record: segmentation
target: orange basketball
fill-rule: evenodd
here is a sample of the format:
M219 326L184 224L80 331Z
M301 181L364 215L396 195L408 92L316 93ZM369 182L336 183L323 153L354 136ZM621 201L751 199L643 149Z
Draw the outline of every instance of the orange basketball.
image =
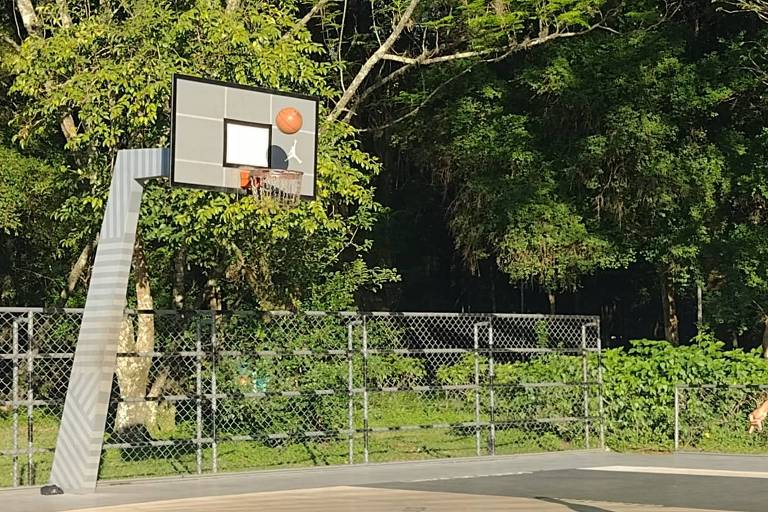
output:
M295 108L287 107L280 110L276 116L275 123L280 131L286 134L293 134L299 131L304 123L301 115Z

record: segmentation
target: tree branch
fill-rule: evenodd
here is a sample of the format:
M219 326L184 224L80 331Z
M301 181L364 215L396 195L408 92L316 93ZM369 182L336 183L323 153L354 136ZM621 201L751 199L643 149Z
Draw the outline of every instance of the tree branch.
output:
M67 287L59 294L62 300L66 301L76 288L79 281L85 269L98 242L98 234L95 239L86 243L77 259L72 266L67 279Z
M6 34L3 34L2 37L3 41L7 43L13 47L16 51L18 51L22 48L20 46L13 38Z
M35 10L32 0L17 0L17 8L21 17L24 28L29 35L40 35L41 29L40 22Z
M367 132L380 131L393 126L407 119L416 115L439 91L460 77L466 74L474 68L474 67L481 62L478 62L443 82L437 87L416 107L407 113L392 121L384 125L376 127L360 129L359 132Z
M378 80L373 84L365 89L356 97L352 106L347 111L343 119L346 123L352 118L358 106L362 104L368 96L378 89L395 80L408 72L414 67L420 64L422 60L427 58L429 54L422 54L421 56L417 57L415 62L404 65Z
M343 0L344 4L342 8L342 15L341 26L339 30L338 51L337 57L339 64L342 60L342 44L345 26L346 24L347 5L348 0ZM340 80L340 84L342 91L345 90L344 77L344 68L340 65L339 68Z
M421 57L425 54L423 53L415 58L396 55L392 54L388 54L382 57L383 60L387 60L394 61L406 64L412 64L425 65L480 56L491 54L500 50L497 48L478 51L461 52L454 54L430 58Z
M415 115L442 89L460 77L471 71L475 67L482 63L498 62L506 58L513 53L543 44L553 39L563 38L583 34L600 27L596 25L580 32L565 32L555 33L533 39L527 39L520 43L510 44L502 54L476 62L439 85L416 107L407 113L384 125L372 128L361 129L362 132L380 131L393 126ZM397 70L405 69L409 66L430 64L462 59L490 53L499 49L470 52L464 52L433 58L422 58L409 59L406 66ZM404 62L404 60L390 59Z
M375 90L401 76L414 67L423 66L492 55L490 59L485 59L479 62L493 62L502 60L513 53L540 45L556 39L567 38L584 34L596 29L603 29L604 25L596 24L582 31L574 32L556 32L542 35L533 39L527 38L520 42L515 42L506 46L473 51L464 51L446 55L434 56L438 51L425 52L415 57L402 56L385 52L379 55L374 54L361 69L355 80L362 76L361 81L369 74L372 67L380 60L386 60L403 63L403 66L363 91L354 102L353 108L348 109L343 119L347 121L351 119L355 110L361 105L363 100ZM328 117L329 121L337 119L353 98L354 94L351 84L350 87ZM385 126L370 130L379 130L408 118L414 113L399 119ZM386 47L382 45L377 53Z
M764 0L742 0L738 1L727 1L724 3L734 6L735 10L729 10L723 7L717 9L727 13L748 12L754 12L763 22L768 22L768 1Z
M337 120L350 102L354 97L362 84L374 67L384 56L388 54L390 49L402 33L418 5L421 0L411 0L406 8L397 24L393 29L389 36L379 48L373 53L363 65L349 86L328 116L326 120L333 121Z
M384 56L383 59L395 61L407 64L429 65L457 60L484 56L502 52L502 59L514 52L540 45L555 39L571 37L584 34L598 28L604 29L603 25L595 25L583 31L575 32L556 32L531 39L527 38L520 43L515 42L509 45L497 48L491 48L483 50L462 52L429 58L421 58L421 56L414 58L390 54Z
M281 39L285 39L288 37L298 29L307 25L312 18L316 15L318 11L324 7L333 0L319 0L305 16L295 24L293 28L282 36Z

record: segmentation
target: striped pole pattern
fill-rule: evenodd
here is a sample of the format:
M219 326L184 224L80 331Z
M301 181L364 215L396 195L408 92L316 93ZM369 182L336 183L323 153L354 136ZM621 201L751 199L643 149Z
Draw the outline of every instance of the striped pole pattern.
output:
M50 482L69 492L94 492L96 485L111 388L115 368L119 334L126 303L126 297L143 189L142 181L151 178L168 176L170 168L170 152L166 149L135 149L118 152L81 325L60 428L58 434Z

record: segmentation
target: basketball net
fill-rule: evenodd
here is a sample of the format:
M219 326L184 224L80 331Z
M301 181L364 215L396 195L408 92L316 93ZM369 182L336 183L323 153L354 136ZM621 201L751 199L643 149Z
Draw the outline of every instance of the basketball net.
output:
M297 171L273 169L246 167L240 167L241 187L250 191L254 198L259 201L272 200L284 206L293 206L299 202L303 172Z

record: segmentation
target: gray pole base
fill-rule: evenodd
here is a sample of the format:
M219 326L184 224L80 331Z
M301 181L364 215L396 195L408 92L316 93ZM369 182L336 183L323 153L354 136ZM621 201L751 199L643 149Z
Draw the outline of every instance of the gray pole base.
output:
M45 496L56 495L64 494L64 492L59 486L52 484L44 486L40 489L40 494Z
M43 494L84 493L95 491L103 442L112 382L115 370L119 334L126 304L127 291L143 189L141 181L152 178L169 176L170 166L170 151L166 149L137 149L118 152L89 287L57 441L49 485L40 490Z

